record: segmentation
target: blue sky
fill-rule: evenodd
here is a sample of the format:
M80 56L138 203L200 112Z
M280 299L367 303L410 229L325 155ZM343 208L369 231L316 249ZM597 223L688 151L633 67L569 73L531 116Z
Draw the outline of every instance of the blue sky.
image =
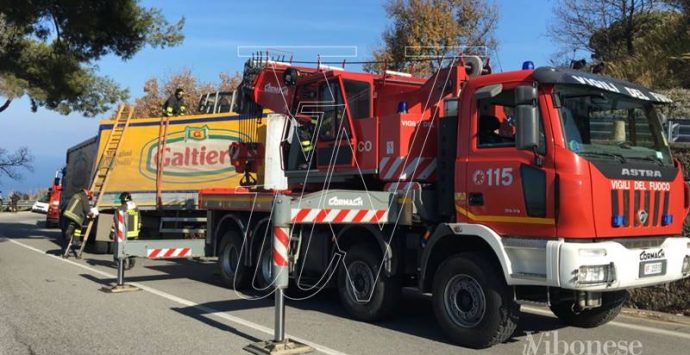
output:
M129 61L124 62L114 57L107 57L97 63L101 74L111 76L122 86L130 89L130 98L142 95L144 81L152 76L165 77L188 67L203 81L216 82L220 72L234 72L240 70L245 59L238 57L238 46L343 46L356 47L358 56L347 60L366 60L371 50L380 42L381 34L389 22L383 7L384 1L359 0L339 1L207 1L142 1L143 6L159 7L171 22L182 16L186 16L185 41L180 46L163 50L146 48ZM33 172L24 172L24 180L16 182L4 177L0 181L0 188L5 194L13 190L27 191L47 187L57 169L64 165L66 148L96 135L99 118L86 118L78 114L66 116L40 109L37 113L31 113L28 99L18 99L0 117L0 147L12 151L21 146L29 146L35 159ZM495 70L518 70L524 60L532 60L538 66L547 64L557 48L545 34L550 23L553 4L552 0L495 0L499 7L499 21L496 33L499 45L496 53L490 53ZM305 50L294 55L300 60L315 60L317 52ZM345 55L349 55L353 49L343 49Z

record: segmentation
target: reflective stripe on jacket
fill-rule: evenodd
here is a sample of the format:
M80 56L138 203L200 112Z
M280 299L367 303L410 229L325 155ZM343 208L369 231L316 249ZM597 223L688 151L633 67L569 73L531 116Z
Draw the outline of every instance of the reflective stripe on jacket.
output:
M179 99L173 94L167 99L163 105L163 114L168 117L173 116L185 114L187 109L183 99Z
M69 201L66 208L63 213L63 216L81 226L89 212L89 203L85 193L81 191L72 196Z

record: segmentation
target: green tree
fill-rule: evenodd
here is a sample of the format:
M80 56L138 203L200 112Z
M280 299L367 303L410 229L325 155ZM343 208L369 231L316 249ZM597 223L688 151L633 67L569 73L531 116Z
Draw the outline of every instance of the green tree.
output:
M655 26L634 40L635 45L638 50L634 55L611 58L607 60L608 73L613 76L637 82L652 87L666 89L678 87L690 88L690 30L687 17L674 11L668 11L655 14L659 19Z
M679 87L690 88L690 0L585 0L575 1L559 0L554 8L554 16L557 20L551 27L550 33L554 40L560 44L564 51L583 50L590 53L595 60L606 65L606 74L660 89Z
M661 90L661 93L673 100L672 104L664 106L662 110L669 118L674 119L690 119L690 89L674 88L675 89Z
M142 7L137 0L13 0L0 0L0 97L4 97L0 112L7 108L14 98L26 95L30 98L33 110L40 106L65 114L75 111L88 116L94 116L109 110L112 105L127 98L128 92L120 88L111 78L100 76L96 73L96 62L105 55L113 55L128 60L146 45L163 48L181 43L184 17L172 24L165 19L159 9Z
M391 0L384 6L388 15L392 20L392 24L382 33L383 45L373 50L372 54L374 61L387 63L387 69L410 71L423 74L429 74L442 65L444 58L468 51L473 54L477 47L495 48L496 42L494 32L498 19L498 11L496 5L486 0ZM365 70L374 71L383 69L383 65L378 63L366 65Z
M549 35L561 46L563 51L584 50L589 52L601 60L607 60L624 55L632 55L636 54L635 38L644 33L644 31L652 26L655 18L648 15L658 10L663 6L662 0L580 0L576 1L564 0L558 0L553 9L554 20L549 29Z

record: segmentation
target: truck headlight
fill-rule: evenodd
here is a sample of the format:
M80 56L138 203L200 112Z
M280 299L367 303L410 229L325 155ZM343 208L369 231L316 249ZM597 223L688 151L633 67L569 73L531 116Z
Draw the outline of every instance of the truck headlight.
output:
M578 276L577 280L578 284L588 284L609 283L615 281L615 268L613 264L599 265L584 265L579 267L578 272Z
M682 266L682 274L685 275L690 274L690 256L685 255Z

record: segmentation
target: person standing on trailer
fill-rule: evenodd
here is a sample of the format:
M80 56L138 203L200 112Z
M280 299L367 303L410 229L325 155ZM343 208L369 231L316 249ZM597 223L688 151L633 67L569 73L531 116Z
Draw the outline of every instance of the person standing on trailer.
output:
M62 253L63 257L68 257L69 248L72 248L76 256L81 241L82 227L87 218L91 218L90 207L89 201L91 197L91 193L88 189L84 188L72 196L62 214L63 218L62 230L63 240L63 248Z
M177 88L174 94L169 97L165 102L163 106L163 114L168 117L177 116L186 114L187 107L184 101L185 91L181 88Z

